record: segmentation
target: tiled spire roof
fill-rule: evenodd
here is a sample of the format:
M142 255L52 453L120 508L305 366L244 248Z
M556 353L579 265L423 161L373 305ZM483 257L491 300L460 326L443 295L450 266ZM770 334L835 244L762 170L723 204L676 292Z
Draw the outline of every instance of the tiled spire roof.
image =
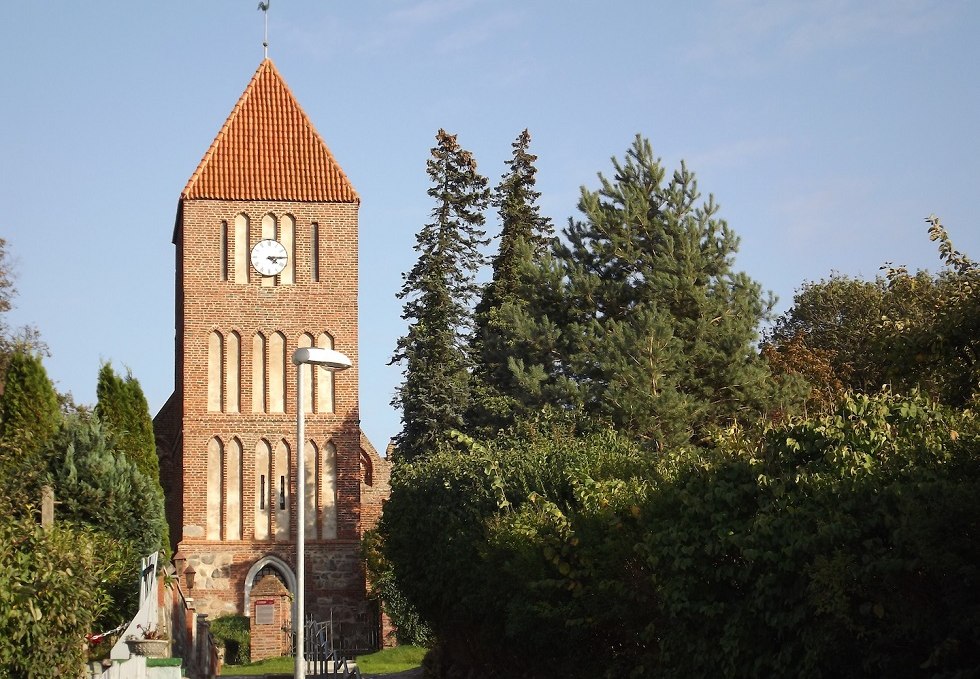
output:
M287 86L272 61L265 58L180 195L182 199L281 200L311 202L360 202L357 193Z

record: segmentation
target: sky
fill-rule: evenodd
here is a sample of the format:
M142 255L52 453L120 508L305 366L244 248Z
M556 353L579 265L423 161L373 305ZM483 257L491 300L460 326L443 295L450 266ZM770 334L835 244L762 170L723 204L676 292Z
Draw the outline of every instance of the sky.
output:
M592 189L639 132L671 171L684 159L742 241L735 265L780 297L777 311L785 311L799 286L835 272L872 279L884 262L937 270L937 247L927 239L925 216L939 214L958 249L980 258L980 39L980 3L963 0L814 0L810 1L704 0L671 3L646 0L272 0L268 15L269 55L360 194L360 399L362 427L379 450L400 429L400 414L388 405L402 372L387 362L406 326L396 294L415 259L415 234L431 215L425 164L439 128L455 133L493 185L501 178L516 135L528 127L537 161L541 209L560 229L576 216L580 186ZM97 373L105 360L139 378L154 415L174 389L174 220L180 192L263 58L263 17L255 0L6 2L2 16L7 65L0 73L0 237L6 239L18 292L7 324L36 326L51 351L44 363L57 388L81 403L94 404ZM500 226L491 212L486 229L495 235Z

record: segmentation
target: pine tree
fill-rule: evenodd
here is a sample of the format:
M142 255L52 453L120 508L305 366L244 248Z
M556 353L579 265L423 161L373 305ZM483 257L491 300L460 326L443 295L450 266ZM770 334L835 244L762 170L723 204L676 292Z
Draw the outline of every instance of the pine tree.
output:
M537 170L534 164L538 157L529 152L530 134L526 128L512 145L514 154L507 163L508 169L495 189L492 204L497 207L501 225L499 250L492 262L492 279L484 288L475 312L474 352L476 357L472 403L469 426L472 432L490 435L512 423L519 414L524 392L510 369L510 361L522 357L522 347L517 346L520 328L515 315L528 306L527 283L539 262L551 249L554 239L553 228L550 219L541 215L537 201L541 194L535 188Z
M440 129L426 168L432 185L427 193L435 202L430 221L418 232L415 248L420 257L412 270L406 274L398 298L405 300L402 318L410 322L407 334L398 340L391 364L404 364L404 379L391 403L402 410L402 430L395 439L400 459L410 460L435 450L446 441L449 431L463 428L469 397L471 302L477 290L475 275L484 260L479 248L487 243L483 229L485 211L490 196L486 178L479 174L472 154L460 147L455 136Z
M23 351L16 351L10 357L5 376L4 390L0 400L0 492L15 498L18 503L37 502L39 488L48 476L48 455L51 441L60 426L61 416L57 395L46 373L39 355Z
M543 328L552 335L554 360L525 368L521 380L537 383L550 400L611 422L618 428L660 445L697 439L712 425L752 416L762 406L767 372L753 346L757 326L768 309L757 283L731 268L739 239L720 218L713 196L701 204L695 176L684 165L667 180L666 172L648 142L638 135L622 163L614 158L612 180L600 174L600 188L594 192L583 187L579 207L584 219L570 222L564 233L568 245L559 245L556 256L565 298L563 307L551 303L550 318L533 306L527 329L531 337ZM556 274L551 275L552 286L559 280Z

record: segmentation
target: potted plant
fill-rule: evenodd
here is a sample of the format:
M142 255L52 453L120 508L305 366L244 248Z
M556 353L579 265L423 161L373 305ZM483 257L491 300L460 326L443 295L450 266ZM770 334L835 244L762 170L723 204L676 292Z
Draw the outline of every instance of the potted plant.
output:
M144 629L141 625L137 624L137 629L141 632L141 637L134 634L128 635L125 641L132 655L134 655L157 658L169 657L170 645L170 640L167 635L156 628L148 629Z

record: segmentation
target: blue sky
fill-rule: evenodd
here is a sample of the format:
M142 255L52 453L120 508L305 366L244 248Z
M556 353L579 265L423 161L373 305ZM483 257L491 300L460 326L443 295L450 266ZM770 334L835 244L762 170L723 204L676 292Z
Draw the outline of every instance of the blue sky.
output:
M672 170L683 158L743 241L735 264L778 295L783 311L802 282L837 272L872 278L885 261L934 270L939 262L923 221L931 212L941 216L958 248L980 258L980 132L980 4L968 1L866 0L660 2L552 0L272 0L269 16L270 56L361 195L360 348L362 426L379 449L399 429L399 416L388 405L401 370L385 365L405 327L395 295L414 260L414 235L430 214L425 163L440 126L476 155L480 170L496 184L518 132L529 127L538 161L542 210L560 226L574 215L580 185L591 187L640 132ZM173 390L173 225L178 195L262 59L262 15L255 0L140 2L7 2L2 15L7 66L0 75L0 205L0 235L8 240L19 292L9 322L36 325L52 351L45 365L59 389L91 404L101 360L129 368L142 383L154 414ZM488 214L488 231L497 233L496 219Z

